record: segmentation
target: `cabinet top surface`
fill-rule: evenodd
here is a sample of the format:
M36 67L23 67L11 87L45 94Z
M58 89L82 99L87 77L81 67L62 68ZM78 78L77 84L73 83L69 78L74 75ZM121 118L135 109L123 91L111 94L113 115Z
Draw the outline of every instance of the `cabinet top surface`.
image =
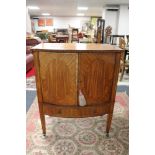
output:
M88 43L42 43L38 45L33 47L32 50L33 51L52 51L50 52L55 51L61 51L65 52L65 51L69 52L67 51L74 52L84 52L91 51L89 52L98 51L102 52L107 51L116 52L120 52L123 50L119 48L119 47L108 44L104 44Z

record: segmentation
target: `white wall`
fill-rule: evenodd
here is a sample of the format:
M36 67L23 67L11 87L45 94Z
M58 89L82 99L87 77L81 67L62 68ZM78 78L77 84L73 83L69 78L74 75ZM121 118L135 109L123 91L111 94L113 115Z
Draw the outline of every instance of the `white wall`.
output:
M121 34L125 35L129 34L129 12L128 5L120 5L119 17L118 26L118 34L120 34L121 36Z
M31 33L32 32L31 25L31 21L30 16L28 12L28 8L26 8L26 32L30 32Z
M107 11L106 9L105 14L105 27L109 26L108 25L112 26L112 34L125 35L129 34L129 12L128 5L120 5L119 10L120 11Z
M53 20L53 26L50 26L38 27L38 21L37 19L33 19L35 26L35 31L44 30L48 30L50 32L54 30L52 29L63 28L69 28L69 26L72 27L78 28L82 28L82 26L85 22L90 21L90 17L51 17Z
M106 9L105 20L105 28L110 25L112 28L112 34L114 34L114 35L118 33L118 21L119 15L118 11L107 11Z

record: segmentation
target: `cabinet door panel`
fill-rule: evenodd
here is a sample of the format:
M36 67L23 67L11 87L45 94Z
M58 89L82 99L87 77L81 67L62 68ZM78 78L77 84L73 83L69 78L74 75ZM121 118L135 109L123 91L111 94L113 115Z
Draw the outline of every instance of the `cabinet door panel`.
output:
M93 53L81 53L79 56L79 88L82 92L85 98L88 105L99 104L106 102L110 102L111 96L112 87L113 81L114 71L115 59L115 55L110 53L109 54Z
M77 58L77 54L59 53L42 52L39 54L40 64L40 74L42 86L43 102L54 104L63 105L76 105L77 103Z

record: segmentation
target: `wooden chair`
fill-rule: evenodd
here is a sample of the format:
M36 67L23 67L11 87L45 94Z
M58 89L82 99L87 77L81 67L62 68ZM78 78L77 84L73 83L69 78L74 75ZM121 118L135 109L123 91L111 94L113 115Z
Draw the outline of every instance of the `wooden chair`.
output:
M121 73L120 78L120 82L123 78L123 77L125 69L128 69L129 71L129 60L126 60L125 53L125 46L126 44L124 39L123 38L119 38L119 47L123 49L124 49L124 50L121 55L120 66L120 71Z
M56 40L55 35L51 34L49 34L48 37L48 42L51 43L56 43Z
M124 40L125 36L123 35L110 35L110 43L113 45L117 45L117 39L123 38Z

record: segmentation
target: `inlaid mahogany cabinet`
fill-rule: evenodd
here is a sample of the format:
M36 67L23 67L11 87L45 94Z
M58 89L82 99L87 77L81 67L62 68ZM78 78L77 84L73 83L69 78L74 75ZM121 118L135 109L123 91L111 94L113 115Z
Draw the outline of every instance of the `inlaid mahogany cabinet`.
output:
M37 88L38 102L43 134L46 135L45 115L60 117L86 117L97 116L107 114L107 124L106 131L108 135L110 129L112 118L118 77L120 62L120 55L122 51L119 47L106 44L94 44L72 43L42 43L32 48L32 52L34 56L34 61L36 73L36 82ZM79 100L79 96L81 92L87 104L84 106L80 106Z

